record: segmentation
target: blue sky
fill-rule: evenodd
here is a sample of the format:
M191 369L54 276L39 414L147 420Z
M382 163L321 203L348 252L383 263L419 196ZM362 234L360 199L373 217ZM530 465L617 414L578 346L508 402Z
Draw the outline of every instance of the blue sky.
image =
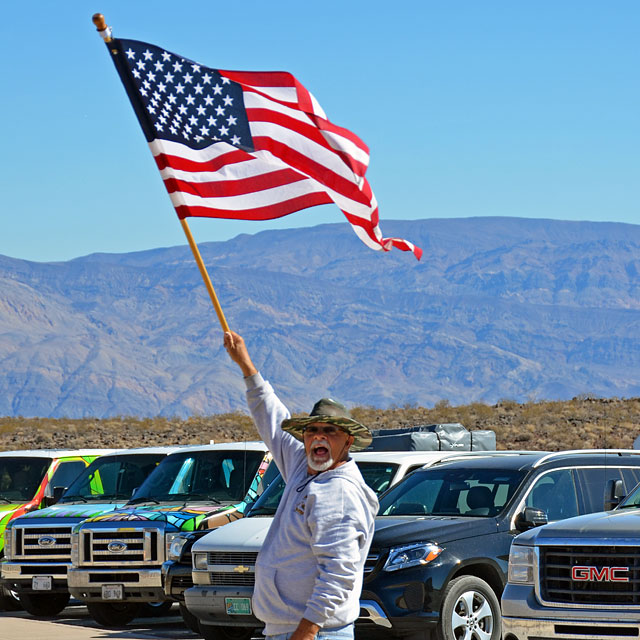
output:
M91 24L91 14L102 11L117 36L145 40L214 68L291 71L312 91L333 122L352 129L371 147L370 181L379 202L382 232L385 220L499 215L574 220L615 221L640 224L640 5L637 1L553 0L522 2L487 0L376 2L326 1L321 4L289 1L189 2L103 0L96 4L73 0L55 4L25 0L4 6L0 64L5 89L0 108L3 130L1 173L3 198L0 254L37 261L64 260L95 252L126 252L185 243L184 236L142 134L106 50ZM345 221L335 206L322 206L266 223L199 220L189 222L197 242L224 240L244 232Z

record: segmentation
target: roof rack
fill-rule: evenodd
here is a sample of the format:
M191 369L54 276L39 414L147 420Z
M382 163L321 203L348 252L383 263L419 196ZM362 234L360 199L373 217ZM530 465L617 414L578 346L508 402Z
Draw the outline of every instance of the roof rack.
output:
M467 451L451 452L451 454L436 460L433 464L439 464L443 462L447 462L467 457L500 457L522 455L540 454L540 451L526 450L497 450L495 451Z
M539 466L546 461L555 458L559 458L571 454L596 455L609 454L618 455L622 454L631 455L640 455L640 450L626 449L576 449L572 450L567 450L550 453L542 457L535 462L533 466L535 468Z

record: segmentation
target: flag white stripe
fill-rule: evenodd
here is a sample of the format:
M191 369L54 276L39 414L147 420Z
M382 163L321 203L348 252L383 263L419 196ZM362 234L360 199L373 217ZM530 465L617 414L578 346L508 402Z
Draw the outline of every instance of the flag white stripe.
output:
M253 138L263 136L285 144L290 148L309 158L352 183L356 183L357 177L338 155L306 137L292 130L273 123L252 121L249 126Z
M294 119L315 127L308 115L304 112L270 100L265 97L249 91L244 91L243 94L245 108L255 108L265 109L283 114Z
M264 94L276 100L292 103L297 103L298 97L296 87L276 87L270 86L264 87L242 83L242 85L254 88Z
M239 211L271 206L293 198L312 193L322 193L326 190L320 185L309 179L304 179L297 182L273 188L241 195L202 198L196 195L180 192L175 192L170 194L174 206L193 206L208 207L233 211Z
M244 92L245 108L258 108L267 109L288 116L315 128L317 128L305 113L280 104L271 102L262 96L249 92ZM351 140L335 132L323 130L319 130L331 146L335 149L345 152L359 162L367 166L369 162L369 154L363 149L354 144Z

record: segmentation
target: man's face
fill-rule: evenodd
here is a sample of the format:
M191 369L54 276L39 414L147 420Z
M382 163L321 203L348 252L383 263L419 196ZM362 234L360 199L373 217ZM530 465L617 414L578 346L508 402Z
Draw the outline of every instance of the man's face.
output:
M346 452L354 439L339 427L325 423L313 423L304 429L304 444L309 468L315 471L324 471L331 468L337 463L343 460Z

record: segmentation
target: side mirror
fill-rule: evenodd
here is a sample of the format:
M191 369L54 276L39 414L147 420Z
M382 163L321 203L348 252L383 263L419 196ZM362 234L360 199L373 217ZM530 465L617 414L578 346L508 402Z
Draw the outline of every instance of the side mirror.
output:
M609 493L609 497L605 500L604 507L604 511L610 510L614 508L619 505L622 500L625 496L623 481L620 479L610 481Z
M545 511L531 507L526 507L523 511L516 516L515 523L516 529L521 532L523 532L532 528L544 525L548 523L547 515Z
M45 495L44 502L45 506L50 506L57 503L60 499L68 487L58 486L54 486L53 489L53 495Z

